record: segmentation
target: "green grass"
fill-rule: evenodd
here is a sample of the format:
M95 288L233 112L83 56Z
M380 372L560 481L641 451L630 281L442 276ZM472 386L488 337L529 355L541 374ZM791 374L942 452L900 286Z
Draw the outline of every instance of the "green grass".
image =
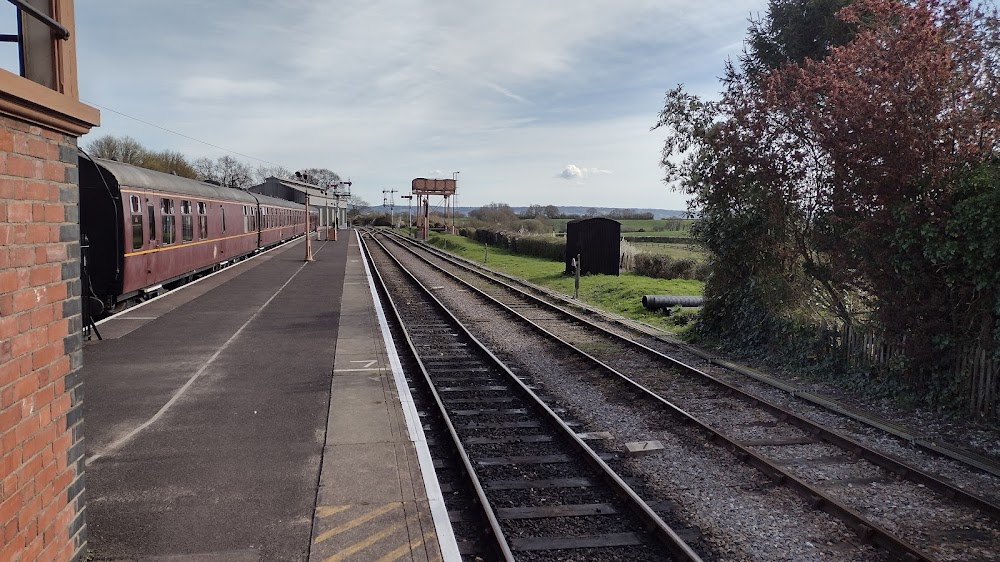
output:
M707 254L703 251L698 250L697 247L689 244L671 244L651 242L629 242L637 252L651 254L664 255L674 259L693 259L699 263L704 262L707 258Z
M620 276L600 275L588 275L580 278L580 299L587 303L605 310L648 323L672 332L679 332L682 328L675 325L671 318L661 313L651 312L642 307L641 297L648 294L667 295L702 295L704 283L696 280L674 280L656 279L623 272ZM565 267L563 263L533 257L516 255L504 249L490 247L485 265L492 269L512 275L534 284L549 288L568 296L573 294L574 278L563 274ZM429 240L431 244L478 263L484 263L484 246L461 236L433 233Z

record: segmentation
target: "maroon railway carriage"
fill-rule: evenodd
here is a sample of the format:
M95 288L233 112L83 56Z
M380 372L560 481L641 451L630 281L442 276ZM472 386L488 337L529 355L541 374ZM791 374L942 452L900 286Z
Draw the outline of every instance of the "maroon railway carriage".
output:
M80 187L81 231L89 243L87 270L91 295L104 303L105 310L109 311L157 292L164 285L183 282L226 263L243 258L259 250L304 233L305 219L303 207L292 202L210 184L102 159L91 159L80 155Z

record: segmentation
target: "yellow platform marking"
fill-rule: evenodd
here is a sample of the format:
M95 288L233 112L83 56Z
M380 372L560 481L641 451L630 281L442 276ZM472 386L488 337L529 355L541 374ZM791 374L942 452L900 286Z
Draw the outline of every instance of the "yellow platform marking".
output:
M386 528L362 541L357 542L334 555L324 560L324 562L339 562L355 553L368 547L385 537L395 532L404 527L404 523L399 523L390 527Z
M432 538L434 534L433 530L426 533L418 540L409 544L405 544L395 549L377 560L376 562L393 562L401 557L417 548L426 541Z
M350 529L393 510L402 508L402 504L398 502L385 505L375 510L355 518L349 521L322 533L314 539L314 545L322 542L342 532Z
M316 513L318 517L323 518L333 515L340 512L344 511L354 506L350 505L343 505L341 506L324 506L316 508Z

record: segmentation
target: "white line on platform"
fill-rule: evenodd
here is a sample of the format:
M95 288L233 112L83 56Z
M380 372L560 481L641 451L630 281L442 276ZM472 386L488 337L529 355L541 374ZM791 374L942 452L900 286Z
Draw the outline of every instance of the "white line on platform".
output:
M405 379L402 368L382 306L381 300L377 292L367 258L362 248L360 231L355 231L363 263L393 375L406 424L417 455L428 503L434 522L439 545L444 562L461 562L461 557L437 478L417 410L409 390L409 385Z
M85 461L86 466L90 464L122 446L143 430L158 420L186 391L202 374L229 346L242 332L280 293L305 267L308 263L307 261L260 307L185 383L151 418L108 446L103 450L93 455Z
M371 368L361 368L339 369L334 370L335 373L340 372L366 372L383 371L387 369L380 367L375 367Z

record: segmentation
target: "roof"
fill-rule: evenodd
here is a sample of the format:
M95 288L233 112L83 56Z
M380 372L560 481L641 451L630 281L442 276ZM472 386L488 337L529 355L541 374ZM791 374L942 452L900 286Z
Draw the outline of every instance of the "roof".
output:
M187 195L194 198L230 200L251 203L256 201L254 195L237 189L218 186L195 180L105 159L94 158L93 160L101 168L111 174L121 187L139 188L180 195Z
M115 178L119 186L144 189L205 199L228 200L250 204L258 202L277 207L301 209L302 204L260 194L254 194L238 189L213 185L204 182L105 159L93 158L94 162Z

